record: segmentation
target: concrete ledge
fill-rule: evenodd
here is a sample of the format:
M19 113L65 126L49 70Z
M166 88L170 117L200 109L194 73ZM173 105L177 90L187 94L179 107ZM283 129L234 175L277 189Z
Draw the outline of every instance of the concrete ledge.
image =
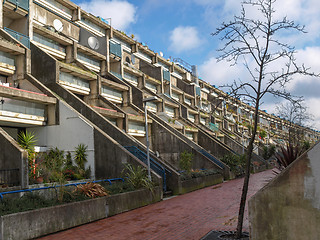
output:
M197 190L202 188L210 186L224 182L223 181L223 176L220 174L214 174L216 175L212 175L195 178L189 179L190 180L181 181L180 189L179 190L179 194L182 194Z
M151 204L162 200L162 191L160 187L156 187L152 193L148 190L147 189L143 189L131 192L114 195L107 198L106 200L108 207L108 216L112 216L118 214L131 210Z
M156 187L154 190L153 195L149 190L145 189L109 196L111 197L106 197L71 203L44 208L23 212L6 215L0 217L0 240L15 239L23 240L26 239L31 239L84 224L118 214L127 211L160 201L162 198L162 192L161 187Z
M98 198L95 199L61 205L29 211L1 216L0 220L1 232L0 239L30 239L55 232L104 218L106 217L106 198Z

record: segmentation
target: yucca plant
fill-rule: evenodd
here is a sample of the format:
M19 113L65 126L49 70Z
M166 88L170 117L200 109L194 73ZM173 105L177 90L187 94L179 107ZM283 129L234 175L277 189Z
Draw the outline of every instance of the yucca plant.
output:
M26 132L21 131L18 135L18 142L20 146L24 149L29 150L27 151L32 150L33 152L36 142L37 142L37 138L35 136L33 132L24 131Z
M84 171L85 169L85 164L87 161L87 146L83 144L80 144L76 147L75 152L75 161L79 168Z
M136 167L130 164L126 164L123 173L127 179L128 181L135 189L146 188L152 191L153 187L153 182L150 180L149 180L146 169L140 166L138 166Z
M289 144L285 147L287 148L281 147L281 151L280 153L276 153L275 157L280 167L281 168L283 169L287 167L296 159L301 155L301 150L299 146L294 146L291 144Z

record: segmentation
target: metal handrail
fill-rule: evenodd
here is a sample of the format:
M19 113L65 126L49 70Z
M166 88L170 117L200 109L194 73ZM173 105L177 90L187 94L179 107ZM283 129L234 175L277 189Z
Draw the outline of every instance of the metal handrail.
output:
M3 199L3 195L16 193L29 192L41 190L50 189L54 188L55 190L57 187L68 186L75 186L88 183L89 181L88 182L72 183L67 184L63 185L50 186L46 187L35 188L29 189L17 190L5 192L1 192L0 195L1 200ZM124 179L122 178L112 178L114 179L109 179L99 180L91 181L94 183L105 182L109 182L110 185L112 185L112 181L122 180L120 181L124 182Z
M200 152L205 156L215 163L216 164L223 169L225 168L224 164L209 153L205 150L203 149L201 149Z
M171 172L168 170L162 165L156 161L152 158L150 158L150 167L163 178L163 188L165 192L166 190L166 171ZM124 148L125 148L135 156L146 164L147 164L147 158L146 153L141 150L135 146L124 146Z

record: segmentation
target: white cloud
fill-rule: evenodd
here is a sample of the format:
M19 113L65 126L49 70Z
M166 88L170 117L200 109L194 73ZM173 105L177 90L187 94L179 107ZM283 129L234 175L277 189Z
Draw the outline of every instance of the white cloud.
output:
M199 47L203 41L204 40L200 39L199 34L196 28L195 27L187 26L178 26L180 27L176 27L172 32L171 30L171 34L169 38L170 40L170 44L169 49L177 53L182 53L180 52L191 50Z
M136 7L130 3L126 1L116 0L92 0L79 4L81 8L88 12L106 19L111 17L111 22L113 27L120 30L125 30L130 24L135 22L136 18Z
M243 79L247 74L244 68L240 65L230 66L230 62L223 61L217 62L216 58L214 56L207 61L206 61L201 65L199 67L199 73L202 79L203 79L211 84L218 86L221 86L227 84L231 84L234 80L238 80L240 77L243 81Z

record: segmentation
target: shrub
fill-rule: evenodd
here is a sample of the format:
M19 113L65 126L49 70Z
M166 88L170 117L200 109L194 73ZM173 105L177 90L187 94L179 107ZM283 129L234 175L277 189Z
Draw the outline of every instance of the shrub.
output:
M263 155L262 155L265 160L267 160L271 158L275 153L275 145L270 145L268 146L263 146Z
M124 174L128 181L135 189L146 188L152 191L154 186L153 182L148 178L146 169L140 166L136 166L136 167L130 164L126 164L124 169L122 173Z
M238 177L243 175L245 171L246 157L246 155L244 154L242 155L228 154L224 156L223 157L221 160L230 167L231 172L232 172Z
M190 173L192 168L193 156L193 154L188 152L189 151L185 151L180 154L180 160L179 164L181 169L187 171L185 172Z
M275 154L277 155L275 156L278 164L279 164L280 168L285 168L289 166L293 161L301 155L301 150L298 145L294 147L293 145L289 144L285 147L287 148L281 147L281 152Z

